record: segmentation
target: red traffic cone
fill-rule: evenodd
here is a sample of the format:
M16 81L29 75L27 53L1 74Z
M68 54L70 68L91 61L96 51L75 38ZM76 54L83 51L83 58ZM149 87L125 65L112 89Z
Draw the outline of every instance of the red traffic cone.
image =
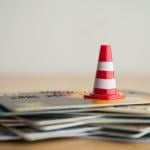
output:
M117 91L116 86L116 84L114 72L112 59L111 46L107 45L101 45L99 57L97 68L96 76L95 81L93 92L93 93L89 95L85 95L84 98L93 99L99 99L108 100L115 99L119 99L125 97L121 93Z

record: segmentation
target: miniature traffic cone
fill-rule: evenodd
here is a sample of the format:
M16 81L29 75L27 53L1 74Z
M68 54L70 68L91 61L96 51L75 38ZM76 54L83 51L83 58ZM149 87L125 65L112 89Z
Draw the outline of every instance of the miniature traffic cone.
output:
M111 46L107 45L101 45L99 56L98 64L97 66L97 70L96 74L94 87L93 91L94 92L89 95L85 95L84 98L93 99L111 100L112 99L120 99L124 97L121 93L117 91L116 86L116 84L114 72L112 59Z

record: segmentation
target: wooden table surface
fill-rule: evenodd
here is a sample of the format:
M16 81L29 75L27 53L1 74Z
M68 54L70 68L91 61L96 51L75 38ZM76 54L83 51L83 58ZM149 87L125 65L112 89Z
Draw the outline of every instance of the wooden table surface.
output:
M54 90L81 90L79 89L86 90L91 90L93 85L93 77L91 76L69 76L61 75L57 76L53 75L54 76L0 76L0 91L1 93L10 92L31 92L35 91ZM131 143L117 142L107 141L97 140L77 139L63 139L59 140L49 140L34 142L0 142L0 150L42 150L46 149L53 150L59 149L57 150L77 150L75 149L82 150L128 150L150 150L150 144L146 143ZM125 76L127 77L122 77L118 78L117 83L118 87L122 89L131 89L145 91L150 92L150 76L139 76L141 77L133 76Z

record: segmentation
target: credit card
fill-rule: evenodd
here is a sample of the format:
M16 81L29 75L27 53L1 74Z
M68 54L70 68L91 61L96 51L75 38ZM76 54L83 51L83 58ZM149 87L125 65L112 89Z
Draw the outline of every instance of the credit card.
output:
M27 141L34 141L48 139L63 138L78 137L86 135L87 133L84 132L96 130L100 128L98 127L96 127L92 128L94 127L83 126L73 127L65 129L53 131L46 131L48 132L38 131L28 127L8 127L4 125L2 125L12 133L15 134L21 138Z
M145 98L137 98L133 97L127 98L120 100L105 101L99 100L87 100L82 98L78 98L60 97L51 97L51 98L43 96L39 96L35 95L34 97L33 95L31 96L20 97L2 96L0 98L0 104L4 107L10 111L20 112L31 111L51 110L68 109L78 109L98 107L104 107L120 105L126 105L141 104L145 104L150 103L149 99Z

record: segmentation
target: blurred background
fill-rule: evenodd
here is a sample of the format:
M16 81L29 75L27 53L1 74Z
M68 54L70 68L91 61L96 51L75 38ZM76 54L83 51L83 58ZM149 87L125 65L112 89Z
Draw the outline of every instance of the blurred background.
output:
M104 44L108 44L112 45L113 56L114 60L115 70L119 75L146 75L150 74L150 1L148 0L0 0L0 75L27 75L34 74L38 75L59 74L64 74L91 75L95 74L99 49L99 45Z

